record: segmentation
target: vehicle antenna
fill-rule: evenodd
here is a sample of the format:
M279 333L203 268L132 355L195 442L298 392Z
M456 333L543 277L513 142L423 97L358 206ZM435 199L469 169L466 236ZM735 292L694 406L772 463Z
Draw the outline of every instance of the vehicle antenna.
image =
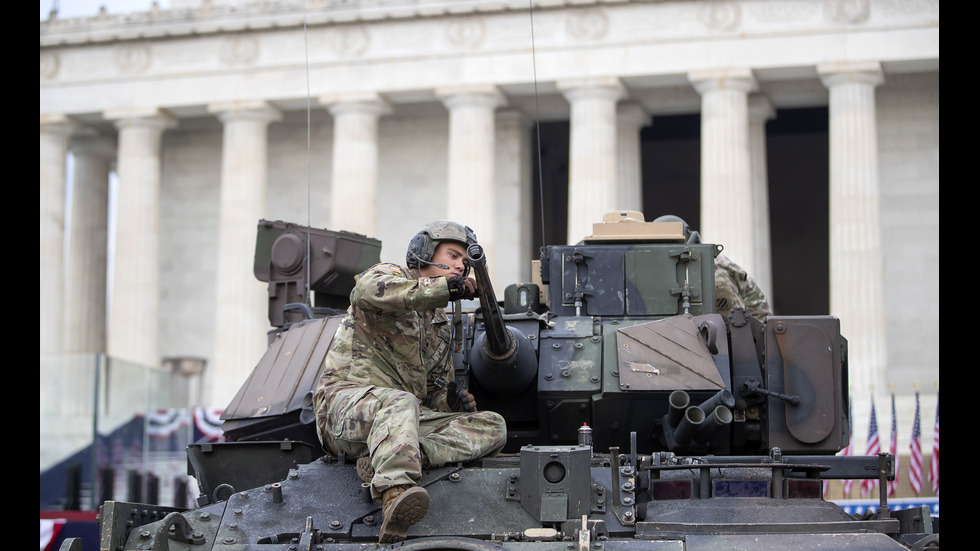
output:
M534 90L536 140L538 192L539 196L539 214L541 222L541 245L543 246L547 244L545 229L545 216L543 186L541 151L540 120L540 116L538 100L538 85L536 73L536 55L534 34L533 9L533 0L528 0L531 40L532 62L532 74Z
M303 7L303 29L306 89L307 157L307 194L306 209L307 213L306 228L306 245L304 253L306 257L305 264L306 268L305 287L305 301L312 308L313 303L310 290L311 268L310 250L311 236L311 178L311 104L309 63L307 25L307 4L304 0Z

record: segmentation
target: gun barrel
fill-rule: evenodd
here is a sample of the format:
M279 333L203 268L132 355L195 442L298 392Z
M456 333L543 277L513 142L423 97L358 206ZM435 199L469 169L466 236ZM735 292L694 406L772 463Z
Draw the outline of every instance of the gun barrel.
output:
M484 320L486 335L486 345L490 354L497 359L503 358L515 352L513 338L510 331L505 327L486 266L486 257L483 247L478 244L473 244L468 247L466 252L470 267L473 271L480 288L479 297Z
M474 378L481 388L496 399L503 400L513 399L521 394L535 379L537 371L537 360L533 346L524 334L513 331L505 325L487 271L484 249L476 243L468 247L467 256L480 288L480 298L484 327L484 331L476 337L469 355L469 360Z

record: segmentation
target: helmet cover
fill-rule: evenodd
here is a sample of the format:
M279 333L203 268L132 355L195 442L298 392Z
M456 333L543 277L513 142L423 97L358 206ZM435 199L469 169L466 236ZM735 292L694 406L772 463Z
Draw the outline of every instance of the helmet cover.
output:
M418 269L425 265L431 264L436 249L440 243L446 241L458 243L465 248L478 242L472 228L447 220L439 220L425 224L420 228L409 244L406 254L406 266Z

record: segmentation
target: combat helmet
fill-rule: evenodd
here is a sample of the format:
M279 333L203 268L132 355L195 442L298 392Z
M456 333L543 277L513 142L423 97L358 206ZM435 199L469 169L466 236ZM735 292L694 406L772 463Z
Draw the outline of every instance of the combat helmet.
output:
M423 225L409 243L406 254L406 265L410 268L420 269L423 265L433 265L431 262L438 244L444 241L455 242L465 247L478 242L472 229L452 221L444 220L439 220ZM463 276L468 275L469 269L468 264Z
M680 222L683 227L683 232L686 243L700 243L701 241L699 232L692 230L685 220L678 216L669 214L657 217L653 222Z

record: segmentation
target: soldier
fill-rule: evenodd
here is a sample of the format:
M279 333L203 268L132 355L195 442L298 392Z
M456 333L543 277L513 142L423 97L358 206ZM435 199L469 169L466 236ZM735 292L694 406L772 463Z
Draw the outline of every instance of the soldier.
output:
M738 307L745 307L752 316L761 321L765 321L768 316L773 314L763 292L753 279L742 268L720 253L715 259L715 287L716 311L726 318L732 309Z
M714 261L716 312L726 318L731 310L737 307L745 307L752 316L761 321L765 321L766 317L772 315L772 311L762 290L745 270L719 252ZM700 243L700 237L696 231L691 230L687 223L679 217L672 215L665 215L655 218L654 222L682 222L684 235L689 241L693 238Z
M422 469L475 459L500 451L506 440L505 420L495 412L477 412L474 396L454 384L452 325L443 310L449 302L476 297L477 283L468 276L465 248L477 240L471 229L447 220L424 225L409 243L405 267L381 263L358 275L347 315L338 329L314 398L319 439L328 451L357 459L357 472L370 486L372 497L382 503L381 544L404 540L408 528L423 518L429 506L428 492L418 485Z

